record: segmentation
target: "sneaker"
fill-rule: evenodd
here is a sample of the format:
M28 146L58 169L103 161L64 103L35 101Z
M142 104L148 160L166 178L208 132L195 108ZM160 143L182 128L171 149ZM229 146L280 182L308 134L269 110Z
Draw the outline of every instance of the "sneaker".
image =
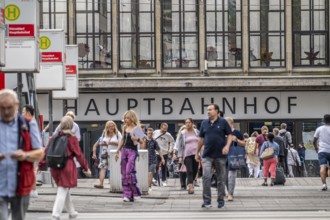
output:
M223 199L222 201L219 201L218 204L218 208L224 208L225 203Z
M69 214L69 219L73 219L77 218L78 214L78 212L77 211L73 212L75 213Z
M270 185L270 186L274 186L274 185L273 181Z
M194 187L199 187L198 181L196 180L194 180Z
M151 186L150 188L149 186L148 192L151 192L152 190Z
M43 184L44 183L40 180L37 180L36 182L36 186L42 186Z
M264 184L263 182L261 186L268 186L268 185L265 181Z
M322 191L327 191L327 186L328 185L324 184L321 190Z
M165 187L167 186L166 182L162 182L162 186Z
M233 201L233 195L229 194L228 195L228 201Z
M38 191L36 190L32 190L30 193L30 198L38 198Z
M123 199L124 202L130 202L131 200L129 198L125 197Z
M141 198L141 196L134 196L135 201L136 200L140 200Z
M204 202L201 207L204 208L210 208L213 206L209 203L206 203Z

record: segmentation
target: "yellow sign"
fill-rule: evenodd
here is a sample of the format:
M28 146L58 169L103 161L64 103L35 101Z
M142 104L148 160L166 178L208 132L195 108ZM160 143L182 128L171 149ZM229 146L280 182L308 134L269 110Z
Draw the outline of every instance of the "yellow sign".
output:
M18 19L20 16L20 10L18 6L11 4L9 5L7 5L5 9L5 15L6 19L10 21L14 21Z
M41 36L40 39L40 44L39 42L40 46L40 49L45 50L49 48L51 44L51 42L49 38L45 36Z

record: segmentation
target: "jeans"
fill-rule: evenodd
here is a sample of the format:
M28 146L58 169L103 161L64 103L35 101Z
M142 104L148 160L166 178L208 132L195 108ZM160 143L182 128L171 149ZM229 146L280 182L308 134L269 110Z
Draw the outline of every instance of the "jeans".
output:
M52 216L56 217L60 217L61 214L64 208L65 206L65 208L69 214L74 214L75 212L75 210L71 199L70 188L60 187L58 187L56 197L55 202L53 207Z
M255 164L248 163L247 165L248 165L249 172L250 176L254 176L254 178L258 178L259 173L260 169L260 164L255 165Z
M228 175L228 193L232 195L234 194L235 185L236 185L237 170L229 170Z
M161 172L162 182L165 182L166 181L167 173L167 167L168 155L163 155L164 161L165 159L165 164L161 164ZM157 159L156 172L157 174L153 177L157 177L155 179L159 178L158 177L157 173L158 175L159 166L161 162L161 159L159 155L157 155Z
M193 180L194 181L198 171L198 163L195 159L195 155L193 155L185 157L184 162L185 165L187 170L187 184L193 184Z
M17 196L9 198L7 197L0 197L0 220L7 220L9 216L8 204L10 204L11 208L12 220L24 220L26 211L27 211L29 203L29 195L25 196Z
M227 158L212 158L206 157L208 158L203 158L202 161L204 163L203 180L203 199L204 203L209 204L211 204L211 180L213 172L212 171L212 165L214 165L216 171L217 181L217 200L218 202L223 201L225 194L226 171L226 166Z

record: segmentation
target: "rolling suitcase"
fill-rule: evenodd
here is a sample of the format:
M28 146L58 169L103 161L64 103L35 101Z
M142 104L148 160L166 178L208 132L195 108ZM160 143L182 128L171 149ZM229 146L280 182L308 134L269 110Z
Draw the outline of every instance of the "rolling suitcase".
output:
M283 168L278 166L276 169L276 175L274 184L277 185L285 185L286 180L285 177L284 170Z

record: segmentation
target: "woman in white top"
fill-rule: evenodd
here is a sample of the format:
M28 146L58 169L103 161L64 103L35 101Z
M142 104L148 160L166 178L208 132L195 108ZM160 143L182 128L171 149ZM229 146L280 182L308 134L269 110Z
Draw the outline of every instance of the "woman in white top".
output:
M94 185L95 188L99 188L101 189L105 187L103 185L106 172L109 162L110 150L116 150L121 139L121 135L117 128L116 124L112 121L108 121L105 126L105 128L99 140L99 146L101 147L100 151L99 160L100 158L100 163L98 167L98 168L102 169L100 171L99 179L100 183L98 185ZM96 159L96 149L97 148L93 149L93 159Z

